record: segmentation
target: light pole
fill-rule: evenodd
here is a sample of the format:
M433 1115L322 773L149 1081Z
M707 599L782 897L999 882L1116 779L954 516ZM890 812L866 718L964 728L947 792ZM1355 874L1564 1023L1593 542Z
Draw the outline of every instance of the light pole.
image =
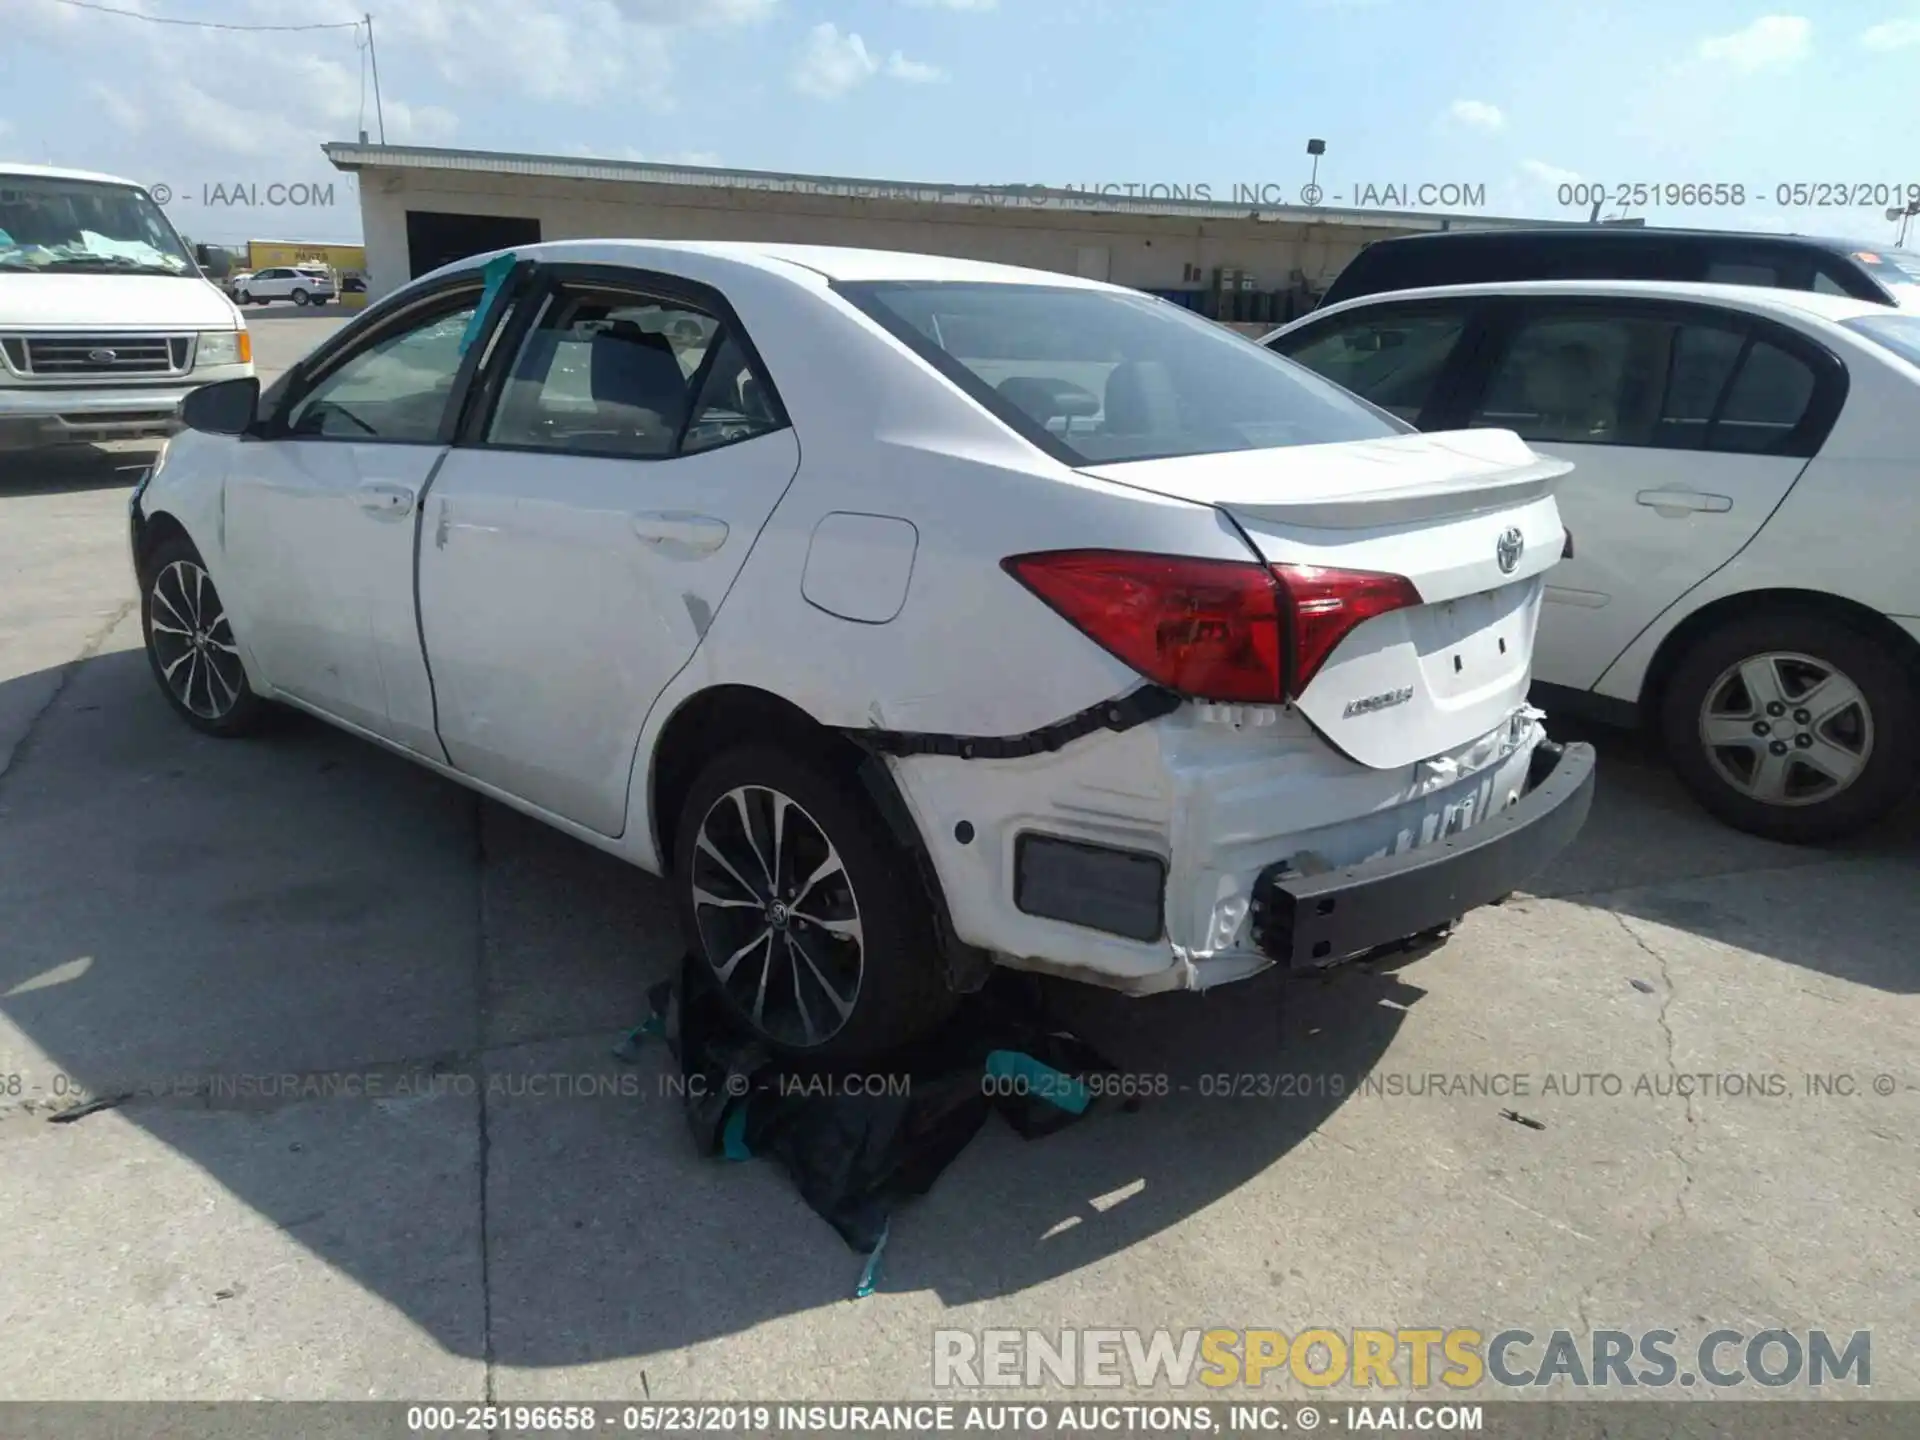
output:
M1317 183L1317 171L1319 159L1327 151L1324 139L1310 138L1307 144L1307 152L1313 159L1312 169L1308 185L1303 189L1301 197L1304 203L1310 206L1319 204L1323 194Z
M1896 246L1904 246L1906 238L1908 222L1914 217L1920 214L1920 197L1901 207L1889 207L1885 213L1888 220L1898 222L1899 227L1896 238Z

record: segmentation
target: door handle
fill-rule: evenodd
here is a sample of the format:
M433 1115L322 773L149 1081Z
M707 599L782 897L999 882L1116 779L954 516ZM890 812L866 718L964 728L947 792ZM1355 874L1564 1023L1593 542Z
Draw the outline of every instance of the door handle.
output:
M665 552L694 556L711 554L721 548L730 533L727 523L715 517L680 511L661 511L636 514L632 522L635 535L644 542Z
M1692 512L1722 513L1730 510L1733 504L1731 497L1709 493L1680 490L1647 490L1636 494L1636 503L1653 509L1665 518L1680 518Z
M412 487L397 483L372 481L359 485L355 491L357 504L364 510L384 517L397 518L411 513L416 497Z

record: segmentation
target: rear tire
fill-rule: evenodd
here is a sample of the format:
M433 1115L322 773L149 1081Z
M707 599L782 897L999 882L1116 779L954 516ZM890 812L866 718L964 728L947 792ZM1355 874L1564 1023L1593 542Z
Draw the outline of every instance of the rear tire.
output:
M722 752L695 777L678 820L673 884L682 924L692 950L707 964L727 1008L743 1025L780 1053L810 1060L853 1060L889 1052L924 1035L951 1012L958 999L945 985L928 900L909 856L889 840L883 820L850 780L819 762L758 744Z
M290 297L293 303L297 306L303 307L307 305L309 299L308 292L303 288L297 287L292 290Z
M1775 610L1731 620L1698 639L1680 659L1666 687L1660 723L1670 759L1683 782L1705 808L1738 830L1789 843L1817 843L1841 838L1881 818L1911 794L1920 775L1920 683L1909 663L1880 640L1832 617L1806 610Z
M201 733L220 738L236 738L259 731L269 715L268 706L252 690L242 665L222 600L195 547L182 535L160 541L141 566L141 622L150 666L161 691L176 714Z

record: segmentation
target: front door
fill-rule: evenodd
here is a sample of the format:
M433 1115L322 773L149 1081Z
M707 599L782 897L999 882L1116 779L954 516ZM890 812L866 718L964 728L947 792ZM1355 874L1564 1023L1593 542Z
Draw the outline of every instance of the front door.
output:
M425 300L348 347L308 384L290 393L283 414L269 418L269 438L240 444L227 484L226 543L231 562L244 568L245 634L267 681L277 691L439 760L443 757L433 727L433 702L416 623L413 583L418 504L446 453L442 429L462 362L462 341L480 295L477 284Z
M420 619L437 700L439 734L452 765L534 806L608 836L622 833L634 754L646 712L691 657L758 534L798 468L798 446L766 378L758 373L719 297L682 291L660 277L574 283L563 274L512 355L505 341L483 391L499 397L439 471L423 519L419 566Z

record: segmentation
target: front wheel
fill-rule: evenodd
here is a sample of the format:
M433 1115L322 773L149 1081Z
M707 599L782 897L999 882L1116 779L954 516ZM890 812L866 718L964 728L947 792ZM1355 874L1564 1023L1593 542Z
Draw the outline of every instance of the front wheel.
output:
M921 1036L949 1014L957 999L945 984L925 892L908 856L886 838L884 824L851 782L824 767L774 749L751 745L720 754L695 779L680 816L674 853L674 885L685 934L709 969L725 1004L738 1021L778 1051L811 1059L855 1059L884 1053Z
M1781 610L1735 620L1702 636L1681 659L1666 689L1661 719L1668 752L1681 779L1705 808L1736 828L1792 844L1840 839L1883 816L1912 792L1920 769L1920 702L1914 675L1902 658L1877 639L1825 614Z
M248 683L223 602L195 547L181 535L161 542L143 566L141 605L142 627L151 668L169 704L190 726L206 734L225 739L256 731L264 719L266 707Z
M253 298L248 290L243 289L238 292L236 299L237 303L242 306L251 306L254 302Z

